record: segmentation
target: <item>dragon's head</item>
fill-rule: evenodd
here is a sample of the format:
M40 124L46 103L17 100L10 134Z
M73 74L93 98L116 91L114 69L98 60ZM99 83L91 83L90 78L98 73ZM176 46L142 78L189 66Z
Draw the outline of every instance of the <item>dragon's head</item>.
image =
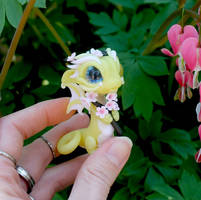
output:
M85 92L94 92L102 95L114 92L114 94L123 83L123 75L121 66L118 58L115 51L110 49L106 49L106 51L103 51L92 49L88 52L76 56L74 52L68 59L66 60L72 64L67 65L70 69L65 72L62 78L62 87L68 86L69 83L75 83L79 85Z
M113 110L118 110L119 108L117 102L117 91L119 87L123 84L123 71L120 63L115 51L108 48L106 51L103 51L92 49L88 52L81 54L77 55L74 53L67 58L68 65L66 66L71 69L66 71L63 75L62 80L62 88L68 87L71 91L72 96L66 112L70 112L72 110L77 110L80 114L84 108L89 109L93 101L106 106L104 109Z

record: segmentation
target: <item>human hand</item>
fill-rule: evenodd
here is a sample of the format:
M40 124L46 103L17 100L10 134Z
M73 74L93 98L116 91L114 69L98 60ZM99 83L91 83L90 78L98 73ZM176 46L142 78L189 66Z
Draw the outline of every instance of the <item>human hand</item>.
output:
M23 148L24 139L26 139L48 126L58 124L44 135L47 140L55 147L57 142L61 136L73 130L85 127L88 125L88 117L84 115L74 115L71 119L67 120L73 114L66 115L65 112L68 100L64 98L54 100L46 101L35 105L31 107L7 116L0 119L0 150L5 152L13 156L17 160L17 164L23 167L32 176L36 183L30 195L36 200L47 200L51 199L56 191L59 191L72 184L76 178L74 186L69 199L73 200L86 199L90 200L92 199L101 200L106 199L110 187L127 160L130 154L131 144L127 138L112 138L105 143L95 152L90 156L84 155L51 168L46 169L47 166L51 161L53 157L49 147L40 138ZM27 193L27 187L26 183L18 174L12 162L1 154L0 159L0 199L9 200L19 199L30 200L30 198Z

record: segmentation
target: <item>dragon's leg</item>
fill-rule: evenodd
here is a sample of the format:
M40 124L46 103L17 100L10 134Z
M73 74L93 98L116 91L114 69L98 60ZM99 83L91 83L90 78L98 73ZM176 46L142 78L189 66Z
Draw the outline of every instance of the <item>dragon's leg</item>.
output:
M90 136L87 136L85 140L85 147L87 151L89 154L93 153L96 149L97 148L97 144L95 138Z
M68 154L69 154L75 150L79 144L81 139L81 131L77 130L75 131L73 131L67 134L60 138L59 142L58 140L57 148L58 152L65 155Z

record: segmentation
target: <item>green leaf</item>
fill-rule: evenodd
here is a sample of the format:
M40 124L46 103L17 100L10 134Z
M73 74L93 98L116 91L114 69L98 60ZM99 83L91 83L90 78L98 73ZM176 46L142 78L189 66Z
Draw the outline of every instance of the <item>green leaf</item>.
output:
M167 131L161 134L159 134L161 135L157 138L161 141L168 144L180 155L185 159L187 159L188 155L193 155L197 152L196 151L193 144L191 142L190 134L187 132L183 130L179 129L171 129Z
M27 64L17 63L16 65L12 67L13 72L12 72L14 76L13 78L13 82L18 82L26 78L29 74L32 68L32 65L31 64Z
M24 94L22 97L22 103L26 106L24 107L28 107L34 104L35 102L35 97L34 99L33 95L28 94Z
M69 41L73 43L77 42L76 41L75 37L73 35L69 29L59 22L56 22L55 24L55 28L60 36L61 36L64 42L69 42ZM55 39L54 40L57 42Z
M152 190L155 186L160 185L165 185L165 182L161 175L160 175L151 167L148 172L145 182L145 186L149 189Z
M86 9L85 2L86 1L80 0L75 0L77 1L73 0L68 0L67 3L67 7L76 7L81 10L85 10Z
M52 200L64 200L64 199L59 193L55 193L55 194Z
M159 0L143 0L144 2L144 4L149 4L153 3L158 4L164 4L171 3L174 1L172 0L161 0L163 1Z
M167 141L179 141L177 142L183 141L190 142L191 139L189 133L187 131L180 129L172 128L174 129L170 129L167 131L162 133L159 137L160 140L164 142Z
M124 110L128 108L134 103L135 95L134 90L133 92L134 88L135 80L134 81L133 74L135 73L135 69L134 69L136 66L136 64L134 64L131 62L127 64L129 65L127 66L130 66L128 70L126 68L126 72L124 73L125 79L125 84L123 85L122 92L122 100L123 108ZM125 68L125 65L124 66Z
M1 113L4 115L6 115L11 114L14 110L16 106L14 103L12 103L8 105L3 105L2 107L0 104L1 109Z
M147 122L147 121L140 119L139 120L139 126L138 124L139 130L139 134L143 140L146 140L150 135L150 128L148 123Z
M183 171L181 178L179 181L179 186L183 195L185 199L190 200L200 200L201 198L201 191L200 189L201 185L201 181L198 181L193 175L186 171Z
M171 1L171 4L169 4L161 9L160 11L152 21L151 28L151 34L153 35L158 30L161 25L167 18L167 17L177 9L177 2L175 1ZM164 1L158 0L156 1L160 2L158 1L162 2Z
M180 174L180 170L175 168L169 167L165 165L161 165L157 164L155 165L156 167L164 177L165 178L167 182L172 182L176 180L179 176Z
M32 93L33 93L40 97L45 96L51 95L56 93L56 92L59 88L58 86L52 85L48 85L46 86L42 86L33 90L32 89Z
M4 0L0 0L0 36L1 34L1 33L4 27L5 23L5 1Z
M36 0L35 5L34 3L34 7L42 8L46 8L46 0ZM29 0L16 0L22 5L23 5L29 2Z
M174 189L167 184L165 182L161 175L160 175L152 168L150 168L150 169L147 176L145 181L145 185L150 189L155 191L165 196L169 199L176 200L184 200L182 196Z
M109 0L109 2L110 2L117 5L121 5L127 8L131 8L132 9L136 8L136 4L139 4L135 1L129 0Z
M122 13L118 12L120 11L114 10L113 15L113 19L115 24L120 27L120 29L124 30L126 28L128 21L128 19L126 15Z
M169 166L179 166L183 163L182 159L177 156L173 155L163 154L159 154L158 157L162 162L161 164L163 164Z
M162 195L157 193L154 193L146 197L147 200L170 200L168 198Z
M154 56L141 56L137 57L138 62L140 66L144 71L150 75L157 76L167 75L168 73L168 71L166 63L163 58L158 57Z
M2 100L1 98L1 104L5 104L4 105L10 102L14 99L14 95L12 94L13 93L8 90L2 90L1 92L1 96Z
M155 140L154 139L151 143L152 147L152 151L155 156L157 157L162 154L161 143Z
M142 186L138 183L140 182L142 178L144 178L145 173L144 175L143 173L143 176L141 178L134 176L130 177L128 181L128 187L130 191L131 194L135 194L141 187Z
M124 187L122 188L116 192L112 199L113 200L121 200L119 199L124 200L128 200L129 198L129 191L127 187Z
M9 22L13 27L17 28L23 13L22 6L15 0L6 0L6 15Z
M137 62L133 64L128 65L125 74L125 83L122 89L123 101L123 108L125 109L129 107L132 103L133 101L134 105L134 110L137 117L141 115L148 121L151 117L152 112L153 108L153 102L160 105L164 105L163 99L161 94L160 89L157 83L154 79L147 76L140 68Z
M148 122L151 117L153 109L153 106L152 101L148 101L147 98L149 98L146 93L142 93L138 98L137 97L134 103L134 111L137 117L139 117L142 113L143 118L144 117Z
M60 74L52 69L51 67L44 65L45 66L41 66L39 69L39 77L45 80L47 80L52 84L56 85L60 85L61 83L61 78Z
M96 26L101 27L97 32L96 30L96 34L101 35L109 34L117 32L119 29L119 27L115 24L114 24L112 20L108 14L104 12L98 13L100 14L89 12L88 14L90 19L90 23Z
M116 50L117 51L123 52L124 51L128 51L129 47L129 37L128 33L120 31L121 32L119 32L115 35L107 35L101 36L101 38L106 44L108 46L111 48Z
M141 160L135 161L135 162L130 164L125 167L122 173L125 176L130 176L134 175L138 177L138 176L142 177L141 176L140 174L144 174L145 173L147 168L149 164L149 159L144 157L144 158L139 159Z
M193 143L183 142L179 142L181 143L175 142L171 142L171 140L168 144L180 155L185 159L189 158L188 157L188 155L193 155L191 156L195 155L196 151L192 144Z
M36 2L34 6L35 7L42 8L46 8L46 0L36 0ZM30 0L28 0L28 1L29 1Z
M26 78L29 74L32 68L32 65L24 63L18 62L20 63L17 63L13 66L12 66L8 72L7 77L6 75L6 79L4 83L3 88L7 88L15 82L18 82Z
M29 1L27 0L16 0L22 5L23 5Z
M158 111L154 112L149 123L149 126L152 138L153 137L159 137L157 136L161 133L161 129L163 124L161 120L162 118L162 114L161 110L156 110Z

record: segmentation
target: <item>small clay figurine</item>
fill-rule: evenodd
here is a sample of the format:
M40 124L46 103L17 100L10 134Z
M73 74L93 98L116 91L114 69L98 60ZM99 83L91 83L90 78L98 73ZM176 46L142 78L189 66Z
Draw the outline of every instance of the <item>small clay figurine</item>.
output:
M107 139L113 135L115 125L115 121L119 121L119 107L117 101L117 89L124 83L123 78L123 70L115 51L108 48L104 51L92 49L85 53L77 55L74 53L66 59L69 64L66 66L71 69L67 71L63 74L62 81L62 88L68 87L70 89L72 96L70 99L67 109L67 113L73 110L77 110L79 114L82 113L83 109L87 109L90 116L90 122L88 128L85 128L73 131L61 137L57 145L58 152L62 154L68 154L74 151L79 146L85 148L89 154L96 150L98 146L102 144Z

